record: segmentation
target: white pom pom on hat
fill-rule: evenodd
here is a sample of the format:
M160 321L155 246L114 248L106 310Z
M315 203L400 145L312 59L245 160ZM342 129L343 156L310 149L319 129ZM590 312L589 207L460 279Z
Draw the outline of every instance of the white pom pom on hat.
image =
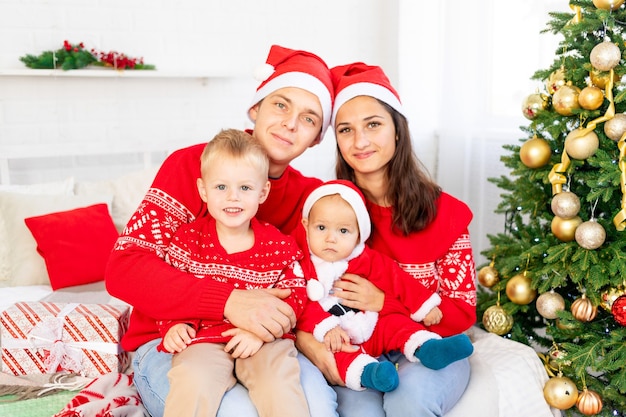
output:
M264 63L256 68L254 71L254 77L257 81L261 82L265 81L275 72L275 68L272 64Z

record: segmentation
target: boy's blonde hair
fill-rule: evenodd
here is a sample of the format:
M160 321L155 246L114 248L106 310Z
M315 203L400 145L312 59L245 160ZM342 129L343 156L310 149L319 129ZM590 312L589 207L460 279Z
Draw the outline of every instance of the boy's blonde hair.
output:
M266 178L268 177L269 165L269 159L265 151L258 141L245 131L234 129L227 129L219 132L205 147L201 156L201 172L203 177L208 167L217 159L227 157L242 159L258 169L260 174Z

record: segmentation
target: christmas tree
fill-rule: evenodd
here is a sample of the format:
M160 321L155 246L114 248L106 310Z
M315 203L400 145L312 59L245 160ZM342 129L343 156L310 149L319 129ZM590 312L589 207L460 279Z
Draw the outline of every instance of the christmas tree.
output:
M546 31L563 37L550 68L536 71L532 76L541 86L524 100L521 110L530 123L520 128L524 135L519 145L507 145L502 161L511 171L510 177L489 178L504 192L496 212L505 214L506 226L501 233L489 236L490 247L482 252L491 262L479 269L478 316L488 331L531 345L539 352L551 377L544 388L544 395L548 403L570 415L626 416L626 321L626 151L626 59L626 8L623 0L571 0L571 12L551 12Z

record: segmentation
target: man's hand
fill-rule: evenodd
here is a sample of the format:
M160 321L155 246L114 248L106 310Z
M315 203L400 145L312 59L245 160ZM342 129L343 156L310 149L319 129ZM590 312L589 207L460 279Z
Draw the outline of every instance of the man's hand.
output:
M233 290L225 305L224 316L236 327L251 332L265 342L270 342L290 331L296 325L296 317L292 308L282 300L290 295L291 289L254 289L252 290Z
M380 312L383 308L385 297L384 293L370 281L357 275L351 274L344 274L340 279L334 283L334 295L339 298L341 303L347 307L354 308L365 311L369 311Z
M163 339L163 346L168 353L178 353L185 349L196 335L195 329L186 323L178 323L169 328Z
M238 328L233 328L221 333L223 337L232 337L229 342L225 345L224 350L225 352L230 353L233 358L247 358L257 353L264 343L262 340L252 333Z

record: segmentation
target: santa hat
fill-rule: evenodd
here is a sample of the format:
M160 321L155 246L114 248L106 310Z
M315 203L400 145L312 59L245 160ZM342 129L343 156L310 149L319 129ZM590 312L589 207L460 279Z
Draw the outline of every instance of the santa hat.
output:
M317 96L321 104L323 120L321 134L322 138L329 125L332 107L333 86L329 69L327 65L321 58L314 54L306 51L290 49L276 45L272 45L265 64L255 70L255 77L261 82L253 98L251 107L276 90L287 87L295 87L303 89Z
M331 119L331 123L334 125L337 112L342 105L353 98L359 96L368 96L373 97L387 104L400 113L406 116L401 103L399 95L392 86L388 78L380 67L367 65L360 62L333 67L331 73L335 92L334 105Z
M331 195L338 194L350 205L356 214L359 230L359 243L349 258L353 258L362 252L364 245L371 233L371 221L366 206L364 197L360 190L350 181L342 180L332 180L323 184L311 192L305 201L303 208L303 218L308 218L312 207L317 201L323 197Z

